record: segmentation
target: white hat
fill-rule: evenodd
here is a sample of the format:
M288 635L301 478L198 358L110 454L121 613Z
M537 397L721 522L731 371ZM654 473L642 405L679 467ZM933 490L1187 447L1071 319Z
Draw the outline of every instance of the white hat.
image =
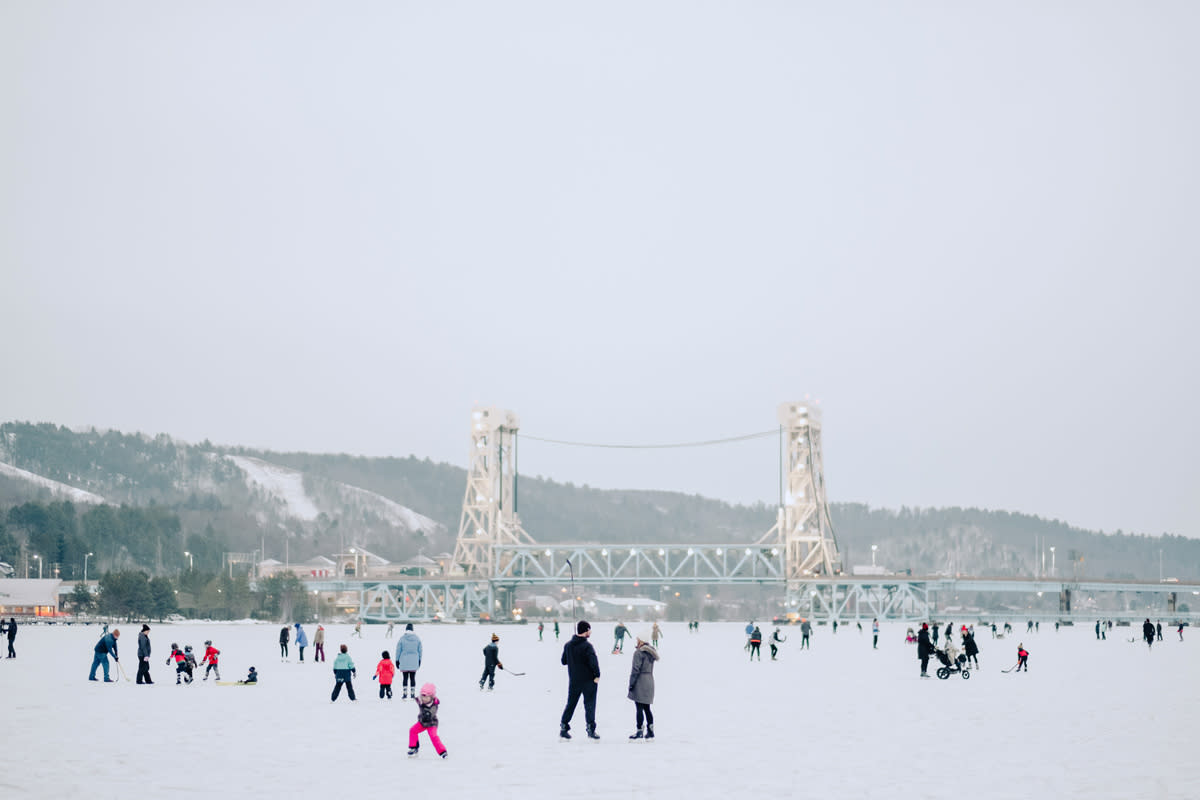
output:
M652 634L650 629L644 628L639 631L636 635L636 638L640 641L648 643L652 641Z

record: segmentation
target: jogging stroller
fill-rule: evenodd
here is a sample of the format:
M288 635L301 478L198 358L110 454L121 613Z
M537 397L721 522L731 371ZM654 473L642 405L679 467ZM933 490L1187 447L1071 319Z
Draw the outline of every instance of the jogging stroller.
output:
M942 666L937 668L936 673L938 678L944 680L948 679L951 674L959 673L964 680L970 678L970 672L966 665L967 657L959 653L953 661L945 649L935 649L935 653Z

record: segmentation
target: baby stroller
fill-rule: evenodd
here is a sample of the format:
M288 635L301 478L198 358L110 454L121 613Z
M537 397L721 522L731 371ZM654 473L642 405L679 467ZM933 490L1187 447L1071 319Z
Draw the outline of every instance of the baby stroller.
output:
M966 655L959 654L952 660L946 650L942 649L935 649L935 653L942 666L937 668L936 673L938 678L944 680L948 679L951 674L960 673L963 679L969 679L970 675L969 669L965 666L967 659Z

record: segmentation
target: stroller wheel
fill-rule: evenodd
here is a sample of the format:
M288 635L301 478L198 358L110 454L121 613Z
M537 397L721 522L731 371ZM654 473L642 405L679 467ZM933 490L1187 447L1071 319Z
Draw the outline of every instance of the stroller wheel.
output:
M963 671L962 669L962 677L965 681L966 680L970 678L970 672L968 669L964 669Z
M938 678L944 680L948 679L950 673L948 668L944 667L939 667L936 673Z

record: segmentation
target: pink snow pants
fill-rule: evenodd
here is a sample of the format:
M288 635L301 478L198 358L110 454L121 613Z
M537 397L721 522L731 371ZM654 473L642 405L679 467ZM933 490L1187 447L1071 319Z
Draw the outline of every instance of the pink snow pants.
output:
M436 726L427 727L418 722L410 728L409 735L409 748L418 747L418 737L421 732L428 731L430 739L438 755L445 751L445 747L439 737Z

